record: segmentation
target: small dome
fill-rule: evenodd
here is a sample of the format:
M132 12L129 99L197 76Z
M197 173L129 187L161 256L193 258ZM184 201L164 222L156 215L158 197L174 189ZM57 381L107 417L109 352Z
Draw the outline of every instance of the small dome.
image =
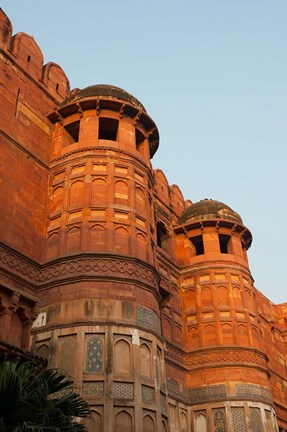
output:
M137 108L146 112L144 106L133 96L124 90L120 88L110 85L106 85L100 84L102 85L95 85L87 87L83 89L78 89L73 92L69 97L60 104L60 108L61 108L71 103L79 101L83 99L95 97L102 97L110 99L117 99L125 101L129 103Z
M209 199L205 199L200 201L189 206L183 213L179 218L178 222L180 225L195 221L201 220L212 219L222 219L229 220L236 223L243 224L241 217L227 205L221 202Z

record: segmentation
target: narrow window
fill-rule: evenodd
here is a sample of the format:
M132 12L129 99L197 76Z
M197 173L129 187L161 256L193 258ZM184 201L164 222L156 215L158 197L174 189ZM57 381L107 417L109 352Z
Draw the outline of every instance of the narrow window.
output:
M162 222L158 222L157 225L157 245L161 248L165 250L166 243L168 239L168 234L166 228Z
M223 234L219 234L220 252L224 254L228 254L228 244L231 236Z
M31 56L29 54L27 57L27 61L29 64L31 60Z
M58 93L59 89L59 85L60 84L56 83L56 90Z
M204 248L203 239L202 235L198 235L200 236L197 236L190 238L191 243L192 243L196 250L196 255L200 255L204 254Z
M64 125L65 130L69 133L72 138L73 138L74 142L78 142L79 138L79 134L80 122L78 121L71 123L65 126Z
M101 139L115 141L117 140L118 124L118 120L109 118L100 117L99 122L99 139Z
M145 138L145 137L137 128L136 131L136 149L138 150L140 149L140 145L144 142Z

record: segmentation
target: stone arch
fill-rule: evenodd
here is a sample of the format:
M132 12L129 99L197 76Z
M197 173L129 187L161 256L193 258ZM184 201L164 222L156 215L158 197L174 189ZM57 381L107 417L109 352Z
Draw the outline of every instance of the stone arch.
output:
M220 286L216 288L216 294L217 304L222 306L226 306L229 305L228 291L227 287L224 286Z
M84 181L80 180L77 180L71 184L70 189L69 203L70 207L75 208L83 208L84 198Z
M126 228L122 227L117 227L114 232L115 234L114 239L115 237L114 251L115 253L124 254L128 254L129 252L129 232Z
M210 287L206 286L201 288L201 303L202 307L207 306L212 306L212 292Z
M151 357L152 359L151 352L151 351L148 345L144 343L140 345L140 362L141 366L140 371L141 369L141 375L144 376L151 378L152 376Z
M96 206L107 205L108 199L108 194L107 183L105 179L101 178L97 178L92 181L92 198L91 200L92 206Z
M96 336L95 336L93 337L92 337L87 340L86 361L86 372L91 373L99 373L103 372L103 343L100 337Z
M67 233L66 246L66 252L67 254L80 252L81 248L81 228L76 226L70 228Z
M204 326L203 341L203 345L205 346L209 346L214 345L217 343L216 338L216 330L214 325L208 324Z
M152 416L148 414L146 414L143 418L143 431L146 432L155 432L155 422Z
M231 345L234 343L233 336L233 332L232 325L227 323L223 323L221 327L222 333L222 341L224 345Z
M118 412L115 417L115 419L114 432L132 432L133 430L133 421L132 417L127 411L123 410L123 411Z
M137 187L136 186L135 193L135 200L136 210L142 212L144 209L145 211L145 194L143 190L141 188Z
M63 206L63 200L64 190L63 186L59 186L55 188L52 195L51 204L51 211L52 213L61 211Z
M129 196L129 192L128 185L127 183L121 180L115 182L115 190L114 194L115 198L115 202L121 204L121 203L126 204L128 200Z
M107 241L107 234L106 229L102 225L96 224L90 227L89 238L90 250L94 252L104 252L106 251Z
M239 324L237 327L237 332L238 344L239 346L244 345L249 345L248 331L246 325L242 324Z
M146 236L141 233L137 233L136 236L137 255L137 257L143 260L146 260L147 258L147 243Z
M47 344L43 344L39 346L36 351L36 355L43 358L48 359L49 355L49 346Z
M114 357L113 355L114 363L114 375L117 376L127 375L131 375L132 370L132 366L131 349L130 345L127 341L123 339L120 339L115 342L114 347Z
M58 257L60 250L60 235L59 231L58 231L51 233L48 238L47 247L47 259L50 260L54 259L54 258Z
M233 289L233 295L234 305L240 307L242 307L242 292L240 287L236 286L234 286Z
M199 335L198 328L194 327L191 327L188 331L188 338L189 346L192 350L193 349L199 348Z
M196 417L195 422L195 432L207 432L207 422L206 417L203 413L199 413Z

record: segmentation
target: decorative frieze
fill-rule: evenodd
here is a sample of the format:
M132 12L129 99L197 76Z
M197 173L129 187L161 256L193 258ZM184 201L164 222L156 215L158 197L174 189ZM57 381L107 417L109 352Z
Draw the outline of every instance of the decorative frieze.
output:
M76 258L66 258L58 262L42 266L35 263L1 246L0 249L0 263L8 270L19 275L23 278L38 286L44 285L55 280L57 281L72 277L77 277L83 274L96 277L98 276L117 275L119 278L136 280L154 288L158 286L159 278L156 272L140 263L132 260L126 260L119 257L115 259L108 257L98 257L86 255Z
M266 387L258 385L239 383L241 384L236 384L237 396L238 398L251 399L257 400L273 404L272 397L270 390Z

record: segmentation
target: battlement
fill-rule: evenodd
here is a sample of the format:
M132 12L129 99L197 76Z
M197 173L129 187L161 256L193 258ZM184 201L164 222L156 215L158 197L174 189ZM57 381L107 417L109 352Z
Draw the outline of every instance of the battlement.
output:
M44 55L33 37L23 32L13 35L13 27L10 20L0 7L0 50L5 53L11 62L16 64L23 72L47 91L57 102L61 102L65 98L69 96L70 92L70 86L69 81L65 73L61 67L55 63L51 62L44 64Z

